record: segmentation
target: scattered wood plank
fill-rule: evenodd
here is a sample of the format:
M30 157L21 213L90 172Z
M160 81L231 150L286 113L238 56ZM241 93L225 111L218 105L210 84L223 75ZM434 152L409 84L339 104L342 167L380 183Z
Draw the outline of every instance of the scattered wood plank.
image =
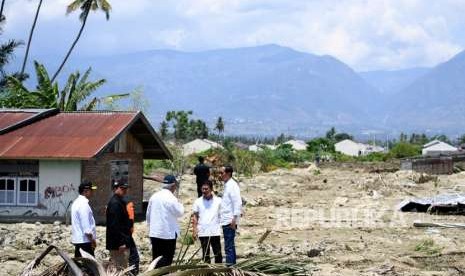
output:
M465 230L465 223L438 223L420 222L414 222L413 226L419 228L432 227L451 228L464 228Z
M266 229L265 233L263 234L257 242L257 244L262 244L263 242L268 236L271 232L271 230L270 229Z

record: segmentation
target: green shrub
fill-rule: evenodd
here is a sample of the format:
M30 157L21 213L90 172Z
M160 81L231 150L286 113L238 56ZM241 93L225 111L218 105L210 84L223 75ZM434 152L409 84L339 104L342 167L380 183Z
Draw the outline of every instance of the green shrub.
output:
M244 175L248 176L252 176L254 172L255 162L257 158L254 152L252 152L245 150L237 149L233 151L234 159L234 165L237 172Z
M435 244L433 239L425 239L421 241L415 246L414 250L418 252L422 252L428 255L433 255L441 253L442 248Z
M401 143L398 143L390 150L389 155L390 157L395 158L400 158L411 157L416 156L421 154L421 147L418 145L416 145L404 142L399 142Z
M384 162L388 160L391 156L389 154L381 152L375 152L364 156L357 157L356 160L364 162Z
M167 169L171 169L172 165L170 160L144 160L144 175L148 175L153 171L156 169L160 168Z
M340 153L341 152L336 152L332 155L334 156L334 160L338 162L352 162L356 160L355 157L354 157Z
M307 150L314 153L321 152L331 152L331 153L335 152L334 141L331 140L327 138L323 138L319 137L321 138L317 138L310 140L312 141L307 142L308 146L307 145Z

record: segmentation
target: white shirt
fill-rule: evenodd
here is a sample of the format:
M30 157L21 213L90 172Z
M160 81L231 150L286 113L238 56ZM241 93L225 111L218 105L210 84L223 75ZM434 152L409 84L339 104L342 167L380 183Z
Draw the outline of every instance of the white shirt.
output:
M194 201L193 208L192 207L193 212L198 214L198 222L197 226L198 236L201 237L220 236L221 232L220 221L220 213L221 199L213 194L209 201L202 196Z
M184 207L173 194L172 192L167 189L162 189L162 190L153 194L149 201L146 216L146 220L149 227L149 236L151 237L163 239L174 239L180 235L180 230L176 219L180 217L184 214Z
M223 192L222 202L220 210L221 218L220 222L222 226L229 225L235 216L237 217L237 223L240 217L242 205L242 201L240 193L240 189L236 181L232 177L225 183L224 194Z
M86 234L92 234L93 239L96 240L96 226L92 210L89 205L89 201L84 195L79 195L74 201L71 207L71 213L72 235L72 243L75 244L83 243L87 243L91 242L91 241Z

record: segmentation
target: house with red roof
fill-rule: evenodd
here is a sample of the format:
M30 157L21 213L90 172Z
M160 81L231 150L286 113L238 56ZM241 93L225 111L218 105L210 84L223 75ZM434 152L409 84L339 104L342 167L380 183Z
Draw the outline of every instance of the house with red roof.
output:
M105 216L105 206L112 194L112 182L127 182L130 188L128 194L134 204L137 213L142 213L143 181L143 159L172 159L171 154L144 115L140 112L101 111L89 112L61 112L57 109L38 110L34 109L0 109L0 221L11 220L56 220L65 219L72 203L78 194L78 186L84 178L96 184L98 188L90 202L97 221L102 222Z

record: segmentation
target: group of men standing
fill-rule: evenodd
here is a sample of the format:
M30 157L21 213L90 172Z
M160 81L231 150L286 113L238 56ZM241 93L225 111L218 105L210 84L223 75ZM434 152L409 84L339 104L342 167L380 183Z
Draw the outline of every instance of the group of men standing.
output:
M206 262L210 262L210 247L213 252L215 263L222 263L221 242L220 236L223 232L225 259L227 265L236 264L235 238L237 227L241 214L242 202L238 183L233 178L233 168L229 166L222 167L220 174L224 185L224 191L222 199L214 194L212 182L209 180L210 170L201 156L195 170L198 196L192 207L193 238L199 238L203 252L202 259ZM184 206L176 196L176 192L179 188L179 183L174 176L169 175L164 178L161 190L153 194L149 201L146 216L152 250L152 260L159 258L156 267L172 265L176 247L176 239L181 235L178 220L184 213ZM126 198L128 184L114 182L113 187L113 195L106 208L106 247L110 252L110 259L118 268L125 268L129 265L135 265L134 271L137 275L139 268L139 255L133 238L134 222L134 211L131 203ZM72 242L75 247L75 257L81 257L80 248L93 256L97 242L95 221L89 203L89 199L96 188L91 182L84 180L79 187L79 195L71 207L72 231Z

